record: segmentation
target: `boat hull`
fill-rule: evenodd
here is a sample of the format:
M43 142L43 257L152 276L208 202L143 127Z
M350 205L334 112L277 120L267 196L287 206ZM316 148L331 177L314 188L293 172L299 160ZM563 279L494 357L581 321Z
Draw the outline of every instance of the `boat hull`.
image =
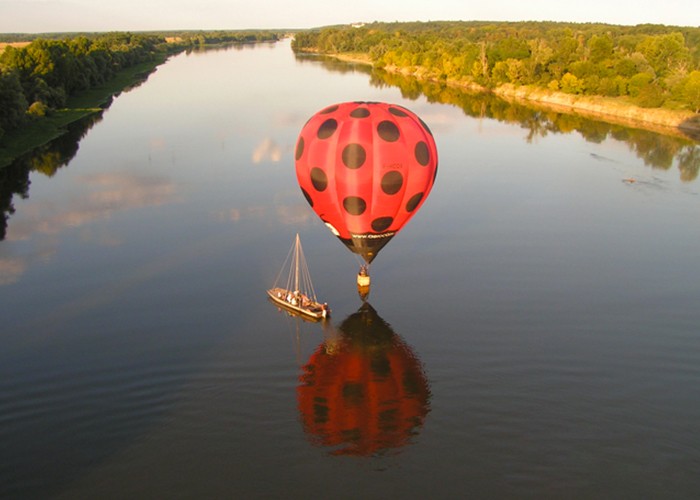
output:
M296 314L308 319L319 320L325 319L328 315L328 309L321 304L316 302L312 302L306 306L299 305L290 303L285 299L290 292L287 290L280 288L273 288L266 291L273 302L288 311Z

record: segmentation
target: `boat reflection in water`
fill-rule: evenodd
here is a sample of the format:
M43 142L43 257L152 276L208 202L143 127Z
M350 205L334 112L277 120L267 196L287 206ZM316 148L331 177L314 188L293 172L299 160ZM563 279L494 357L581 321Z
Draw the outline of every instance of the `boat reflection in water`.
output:
M385 453L405 446L422 426L429 410L429 386L419 360L410 348L377 313L369 303L364 303L359 310L344 320L340 325L312 355L303 369L297 391L298 405L305 431L314 443L333 448L332 454L366 456Z

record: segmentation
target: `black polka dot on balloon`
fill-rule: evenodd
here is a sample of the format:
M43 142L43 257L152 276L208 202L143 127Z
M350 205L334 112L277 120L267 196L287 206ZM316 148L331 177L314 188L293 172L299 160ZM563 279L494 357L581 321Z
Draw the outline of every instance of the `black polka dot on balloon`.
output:
M326 173L321 169L316 167L311 169L310 174L311 181L313 186L316 190L320 192L324 191L327 187L328 183L328 179Z
M424 195L425 194L421 192L411 197L407 203L405 208L409 212L413 212L416 208L420 203Z
M337 120L330 118L323 122L323 123L319 128L317 132L317 137L320 139L326 139L332 136L338 126Z
M419 164L423 166L427 166L430 161L430 154L428 146L424 141L419 141L416 145L414 151L415 157Z
M347 168L354 169L360 168L365 163L366 157L366 152L363 146L355 143L346 145L342 152L342 159L343 163Z
M305 191L302 187L301 190L306 200L311 207L315 206L314 205L313 200L306 190Z
M405 111L399 108L393 107L389 107L388 111L392 114L399 117L407 117L408 115Z
M399 171L393 170L395 171L390 171L383 175L381 182L381 188L384 193L391 195L398 193L401 189L403 185L403 175Z
M304 141L303 137L300 137L296 147L295 158L297 161L302 157L304 149Z
M363 107L361 108L357 108L352 111L351 110L350 116L354 118L364 118L369 117L371 113L370 113L369 109Z
M398 140L400 136L399 128L391 121L386 120L379 123L377 127L377 131L380 137L384 140L388 142L394 142Z
M337 110L339 106L337 105L333 105L326 108L319 112L319 114L328 114L333 112Z
M381 218L374 219L371 224L372 229L376 232L382 232L389 228L393 222L393 217L379 217Z
M347 212L352 215L360 215L366 211L367 205L365 201L361 197L350 196L343 199L343 206L346 211Z

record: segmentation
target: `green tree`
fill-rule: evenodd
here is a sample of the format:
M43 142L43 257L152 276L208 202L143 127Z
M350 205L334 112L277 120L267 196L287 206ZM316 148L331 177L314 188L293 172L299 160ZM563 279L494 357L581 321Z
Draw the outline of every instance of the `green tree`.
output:
M495 64L491 72L491 78L494 84L498 85L509 82L508 70L508 66L507 62L503 61L499 61L495 63Z
M493 63L510 59L515 59L517 60L529 58L530 54L530 49L526 40L524 40L512 37L508 37L494 43L488 53L488 57Z
M614 66L614 72L618 75L624 77L629 78L633 76L637 73L637 65L635 61L629 57L625 57L625 58L617 60Z
M639 73L630 78L628 85L628 92L631 97L638 97L644 87L646 87L650 85L654 78L651 74L642 72L644 73Z
M692 110L696 113L700 113L700 71L696 70L690 73L684 85L683 92L683 96L685 101L690 108Z
M48 108L43 102L39 101L35 101L32 105L30 105L27 111L27 114L33 117L38 118L43 117L48 113Z
M644 55L646 59L655 71L658 76L665 76L671 72L686 68L690 65L690 53L685 44L685 40L682 33L674 33L647 37L637 45L637 50Z
M614 43L610 35L606 34L601 36L597 35L593 35L588 41L589 59L592 63L597 64L609 59L613 56Z
M533 82L538 79L544 84L548 83L551 79L551 76L548 70L549 65L553 59L554 53L547 40L540 38L528 41L531 56L529 60L530 70L533 80Z
M635 101L640 107L653 108L661 107L665 101L664 90L655 82L651 82L651 83L640 88L635 100Z
M339 27L299 33L293 44L293 48L323 52L359 51L368 54L377 69L392 66L421 74L426 78L456 80L490 86L507 82L536 85L577 94L616 96L631 95L638 104L649 106L669 102L669 107L686 106L696 110L687 100L693 98L693 91L684 91L688 74L700 69L700 28L681 28L658 25L622 26L595 24L540 23L536 22L501 23L475 22L373 23L360 29Z
M11 130L21 125L25 119L25 115L28 105L17 73L13 71L5 71L0 69L0 111L0 137L3 130Z
M567 73L563 75L560 81L560 87L563 92L573 94L582 94L584 90L584 85L582 80L581 80L571 73Z

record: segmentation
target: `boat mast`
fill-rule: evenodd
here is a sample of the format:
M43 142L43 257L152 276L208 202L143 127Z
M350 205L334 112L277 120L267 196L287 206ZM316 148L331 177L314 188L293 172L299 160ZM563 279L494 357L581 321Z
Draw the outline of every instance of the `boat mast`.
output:
M298 232L296 235L295 262L295 287L294 291L299 291L299 258L300 240Z

